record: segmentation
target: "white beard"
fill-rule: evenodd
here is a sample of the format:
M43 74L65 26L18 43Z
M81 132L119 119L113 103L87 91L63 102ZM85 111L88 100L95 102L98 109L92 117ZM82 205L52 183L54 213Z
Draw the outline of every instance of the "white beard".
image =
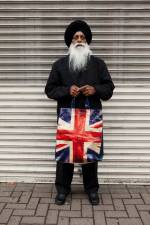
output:
M75 72L80 71L85 69L85 67L86 67L91 55L92 55L92 51L90 49L89 45L86 43L80 43L80 44L78 43L74 44L72 42L69 48L69 68L70 70Z

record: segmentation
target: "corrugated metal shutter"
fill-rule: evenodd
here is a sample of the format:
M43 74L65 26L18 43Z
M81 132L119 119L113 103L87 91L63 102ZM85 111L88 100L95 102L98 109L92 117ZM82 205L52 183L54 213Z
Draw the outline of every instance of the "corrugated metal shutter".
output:
M67 54L67 49L64 44L63 35L66 26L72 21L77 18L84 19L91 25L93 36L93 42L91 47L95 55L102 57L106 62L116 86L115 92L113 98L107 102L103 102L105 145L105 157L103 162L99 163L99 174L100 182L140 182L150 182L150 81L150 32L149 28L150 10L150 4L149 0L121 0L77 1L15 0L7 1L2 0L0 3L0 181L8 181L45 182L54 181L55 173L54 149L55 141L56 117L56 103L45 96L44 91L44 87L50 71L52 63L61 56ZM74 182L82 182L79 177L78 171L78 167L76 167L74 178Z

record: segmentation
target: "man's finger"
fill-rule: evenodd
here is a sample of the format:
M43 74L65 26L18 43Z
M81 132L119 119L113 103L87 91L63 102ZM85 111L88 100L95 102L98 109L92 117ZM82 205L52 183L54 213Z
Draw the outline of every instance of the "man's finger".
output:
M85 95L89 95L89 91L86 91L82 93Z
M80 86L79 90L82 91L88 86L86 85L81 87Z

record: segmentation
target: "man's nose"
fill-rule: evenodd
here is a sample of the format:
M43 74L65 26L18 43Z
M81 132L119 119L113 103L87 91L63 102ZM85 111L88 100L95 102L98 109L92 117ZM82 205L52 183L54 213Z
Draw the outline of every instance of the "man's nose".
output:
M82 42L82 38L79 36L77 40L78 43L81 43Z

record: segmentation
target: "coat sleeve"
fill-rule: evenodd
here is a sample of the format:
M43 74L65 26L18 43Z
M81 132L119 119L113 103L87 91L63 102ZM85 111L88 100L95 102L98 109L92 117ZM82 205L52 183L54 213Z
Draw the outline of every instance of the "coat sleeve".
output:
M113 91L115 87L112 80L106 65L104 61L102 67L100 65L98 66L102 68L99 68L99 73L100 83L96 85L94 85L96 91L95 95L99 97L99 98L103 100L107 100L111 98L113 94Z
M61 83L60 75L57 68L56 62L55 62L52 67L52 70L51 71L45 87L45 93L47 96L47 97L58 101L59 100L65 97L70 95L70 87L65 86L64 87Z

